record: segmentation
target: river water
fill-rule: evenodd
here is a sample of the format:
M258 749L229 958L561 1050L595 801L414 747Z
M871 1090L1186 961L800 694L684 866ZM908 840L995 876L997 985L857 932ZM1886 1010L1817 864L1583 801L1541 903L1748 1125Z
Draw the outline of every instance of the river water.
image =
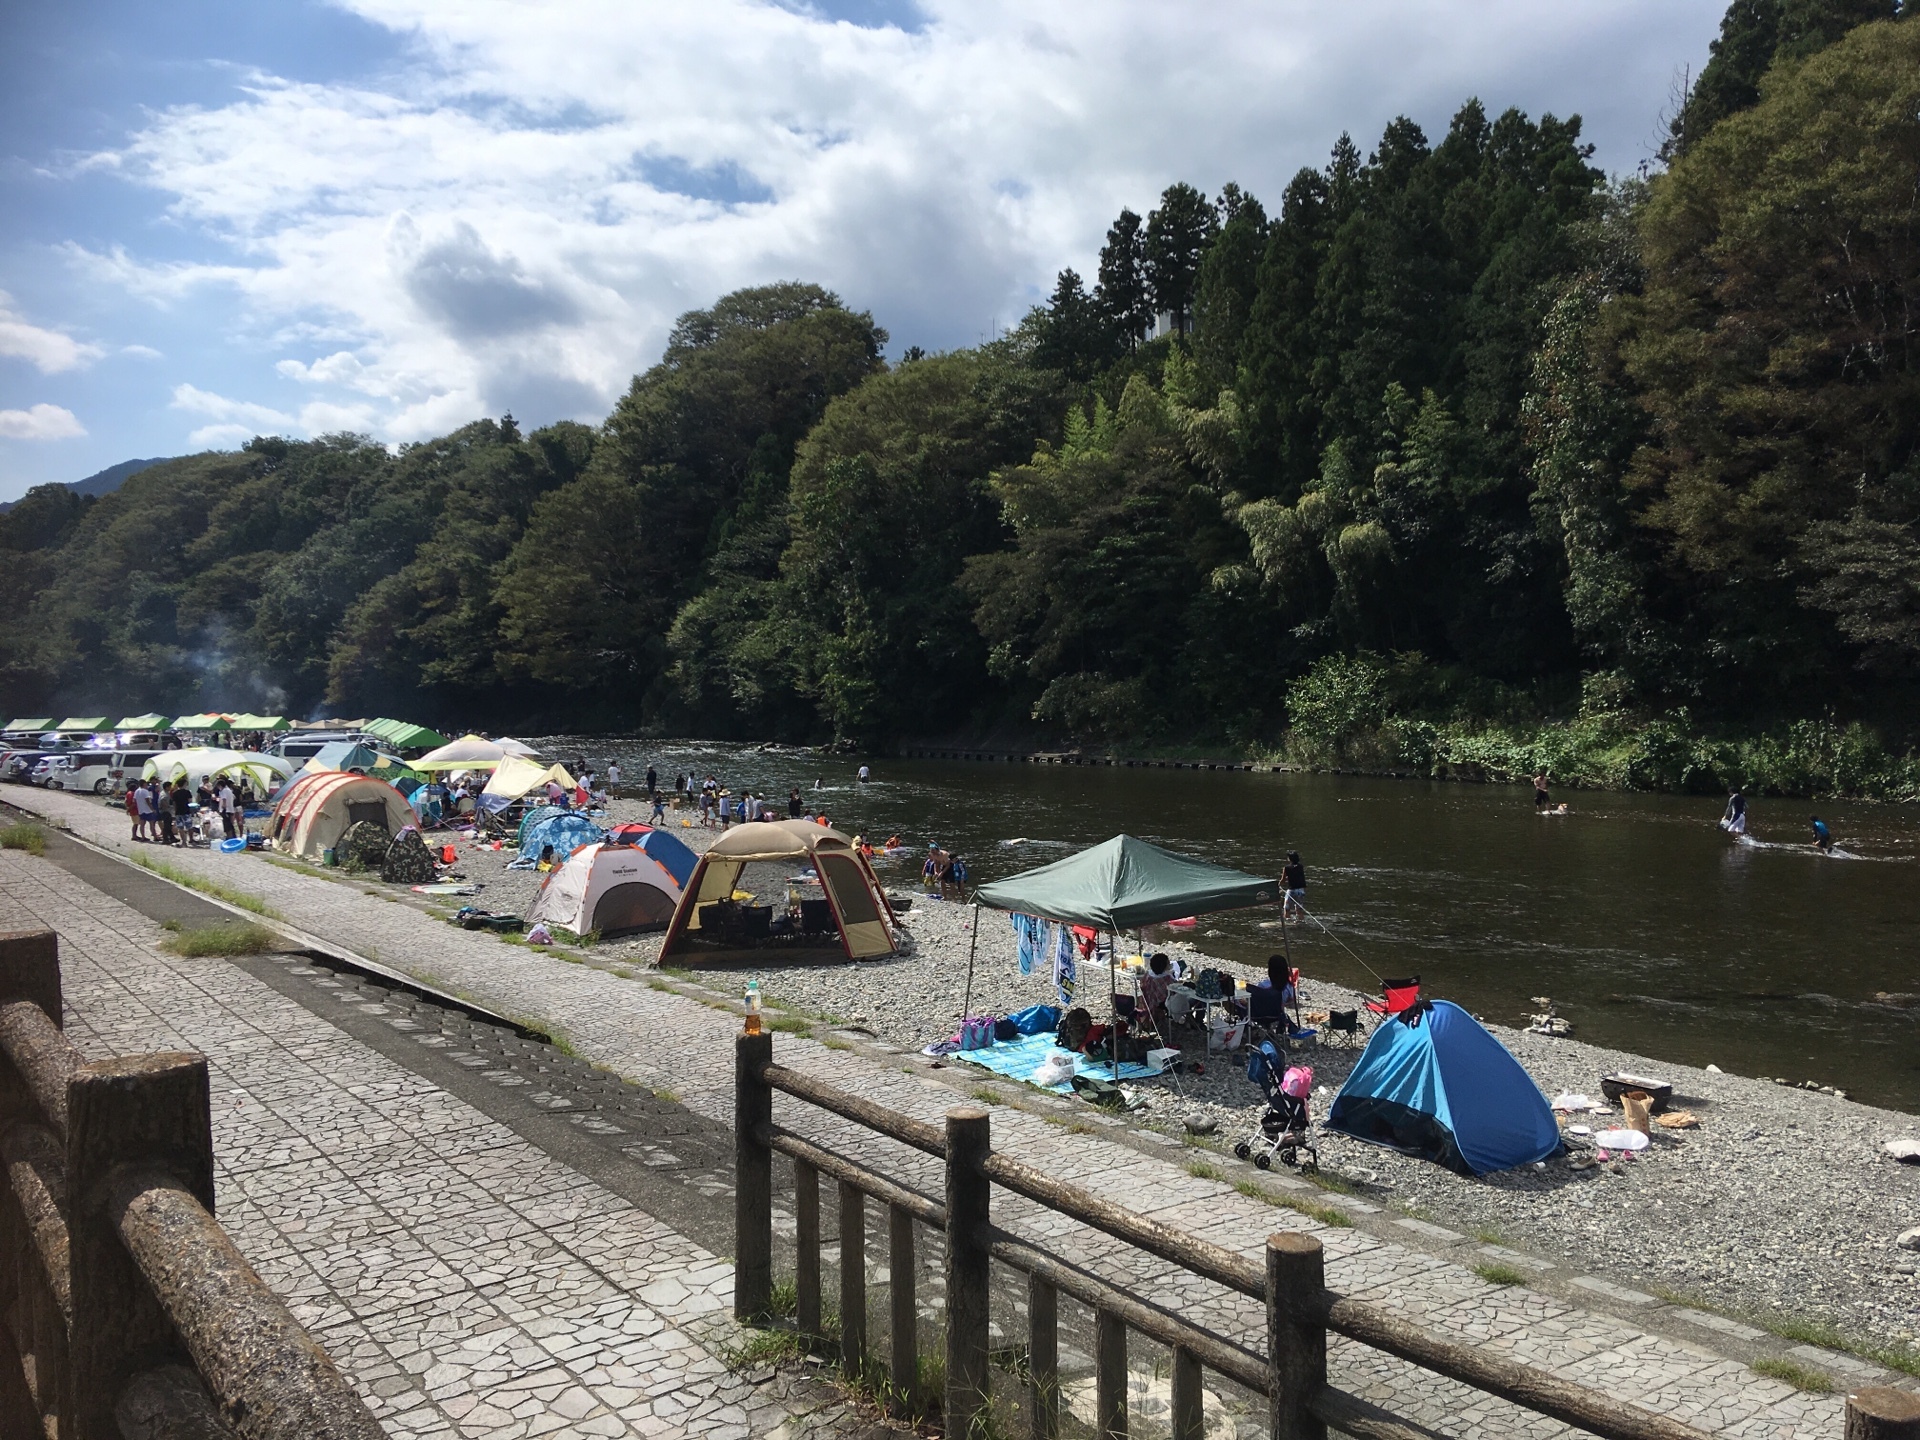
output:
M654 761L667 788L682 770L783 801L796 783L843 829L877 840L896 833L920 849L932 839L965 856L976 882L1034 867L1124 831L1187 855L1262 875L1275 875L1288 849L1299 849L1308 868L1310 923L1288 927L1288 943L1303 972L1367 989L1384 977L1420 976L1429 995L1452 999L1490 1020L1524 1025L1533 996L1550 996L1582 1040L1691 1064L1833 1085L1866 1102L1920 1112L1920 1011L1874 1003L1875 992L1920 992L1920 808L1755 800L1748 844L1733 843L1716 828L1716 799L1565 791L1571 815L1537 816L1529 789L1314 775L872 759L873 782L857 784L858 759L747 747L588 736L549 738L541 747L561 759L619 757L630 784ZM1187 936L1209 952L1257 964L1282 944L1275 912L1260 910L1205 917ZM1824 858L1805 844L1814 810L1831 825L1841 855Z

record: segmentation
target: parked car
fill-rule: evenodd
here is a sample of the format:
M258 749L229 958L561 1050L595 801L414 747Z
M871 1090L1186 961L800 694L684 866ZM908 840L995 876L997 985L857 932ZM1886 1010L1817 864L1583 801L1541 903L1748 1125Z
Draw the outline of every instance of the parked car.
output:
M35 764L30 782L56 790L89 791L103 795L112 789L113 783L110 772L116 752L105 750L80 750L44 758Z
M17 783L28 783L33 766L48 753L38 748L16 748L0 751L0 779Z
M123 794L127 787L140 778L147 762L165 751L157 747L141 749L124 749L113 752L113 759L108 772L111 791Z
M384 749L384 745L360 731L344 730L310 730L291 732L282 735L267 747L267 753L292 761L303 762L310 759L327 745L339 742L357 742Z

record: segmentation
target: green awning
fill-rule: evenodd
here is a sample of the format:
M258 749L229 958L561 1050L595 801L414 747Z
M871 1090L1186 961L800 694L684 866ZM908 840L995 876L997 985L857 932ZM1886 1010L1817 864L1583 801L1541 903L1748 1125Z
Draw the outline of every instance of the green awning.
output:
M283 731L291 728L291 723L282 716L263 716L245 713L232 717L231 729L237 731L259 732L272 731Z
M23 718L11 720L4 728L7 732L42 733L51 729L53 724L51 717L41 717L39 718Z
M190 732L195 731L227 730L231 727L227 717L217 713L204 713L177 718L169 728L174 731Z
M67 718L52 728L57 731L98 733L111 729L105 716L89 718Z
M397 749L433 749L448 743L447 737L427 727L395 719L382 717L368 722L361 727L364 732L384 740Z
M165 728L169 723L169 717L157 714L147 714L122 718L114 728L120 730L155 731Z
M980 905L1118 933L1187 916L1279 902L1281 893L1277 879L1257 877L1178 856L1142 840L1124 834L1071 857L982 887L972 897Z

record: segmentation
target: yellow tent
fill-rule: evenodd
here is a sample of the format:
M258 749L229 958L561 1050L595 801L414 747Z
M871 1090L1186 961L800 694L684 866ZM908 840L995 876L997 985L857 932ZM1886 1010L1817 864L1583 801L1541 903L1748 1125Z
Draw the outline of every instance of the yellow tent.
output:
M499 762L482 793L506 801L517 799L553 779L570 792L576 787L576 780L558 763L544 767L521 757L509 755Z

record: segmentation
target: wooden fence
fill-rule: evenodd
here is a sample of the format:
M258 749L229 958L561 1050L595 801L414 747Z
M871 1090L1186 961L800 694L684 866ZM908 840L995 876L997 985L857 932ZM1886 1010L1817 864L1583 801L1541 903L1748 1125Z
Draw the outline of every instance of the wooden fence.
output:
M376 1440L385 1434L331 1361L251 1268L215 1218L208 1062L197 1054L159 1053L87 1063L64 1034L57 937L41 931L0 934L0 1150L9 1178L0 1199L0 1434L64 1440Z
M820 1181L838 1184L841 1359L848 1373L860 1374L867 1361L866 1199L887 1210L891 1388L902 1396L914 1393L920 1349L914 1288L916 1223L942 1231L946 1245L945 1434L957 1438L981 1431L989 1391L989 1266L995 1260L1027 1277L1026 1407L1034 1440L1055 1440L1059 1430L1058 1295L1065 1294L1093 1310L1096 1430L1101 1440L1123 1440L1128 1433L1127 1340L1131 1330L1171 1349L1171 1440L1202 1440L1202 1375L1209 1369L1268 1399L1273 1440L1322 1440L1330 1428L1366 1440L1431 1440L1433 1435L1327 1382L1327 1335L1354 1340L1607 1440L1707 1440L1702 1431L1542 1371L1446 1339L1371 1303L1326 1288L1321 1243L1309 1233L1271 1235L1262 1265L1200 1237L1146 1218L992 1150L988 1112L972 1105L949 1109L942 1129L772 1062L772 1035L742 1035L736 1040L736 1318L764 1319L773 1296L771 1166L775 1151L792 1159L796 1185L796 1324L805 1335L821 1334ZM1267 1342L1264 1355L1194 1324L992 1224L991 1193L996 1185L1265 1305ZM773 1122L772 1097L777 1089L946 1162L944 1200L935 1200ZM1848 1397L1846 1440L1920 1440L1920 1395L1877 1388Z

